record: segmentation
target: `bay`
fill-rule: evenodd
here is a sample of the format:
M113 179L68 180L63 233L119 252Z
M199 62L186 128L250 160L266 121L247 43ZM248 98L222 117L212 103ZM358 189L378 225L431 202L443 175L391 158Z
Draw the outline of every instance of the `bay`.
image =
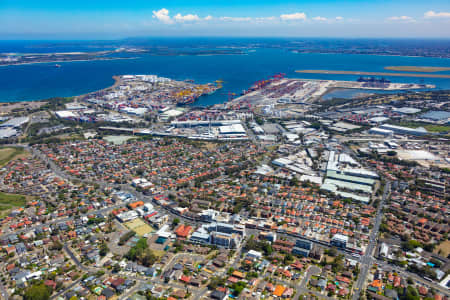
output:
M223 88L212 95L201 97L193 105L204 106L225 102L228 98L227 93L239 93L248 88L255 82L269 77L277 73L286 73L286 77L297 78L345 80L355 80L360 76L354 75L307 74L297 74L294 70L307 69L319 69L376 72L388 72L383 67L390 66L429 66L450 67L450 59L441 58L340 54L314 54L310 53L298 54L283 49L271 48L256 48L249 51L244 55L212 55L198 56L194 55L174 56L159 56L139 53L137 59L97 61L73 62L58 63L62 66L58 69L51 63L10 66L0 67L0 102L30 101L58 97L76 96L101 89L113 84L112 76L128 74L153 74L178 80L192 79L197 83L203 83L212 82L219 79L224 81ZM450 89L450 80L435 78L393 77L385 77L394 82L434 84L439 89ZM450 72L439 72L439 74L450 74Z

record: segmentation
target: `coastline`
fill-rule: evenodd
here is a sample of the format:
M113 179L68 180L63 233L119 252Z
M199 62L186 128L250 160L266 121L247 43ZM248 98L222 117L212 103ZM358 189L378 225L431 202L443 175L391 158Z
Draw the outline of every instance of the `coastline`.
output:
M120 82L120 77L121 76L117 75L112 76L112 77L114 81L115 82L111 85L106 87L99 90L97 90L82 94L73 96L73 98L77 99L80 98L84 97L90 94L95 93L101 92L111 88L115 88Z
M142 57L116 57L114 58L104 58L82 59L58 60L50 61L46 61L26 62L14 63L4 64L0 64L0 67L16 66L25 65L42 64L65 63L77 62L100 61L119 60L138 59ZM244 52L242 53L222 53L200 54L165 54L151 53L147 53L148 55L153 56L200 56L206 56L239 55L247 55L249 54Z
M397 57L418 58L431 58L446 59L450 59L450 56L435 56L429 55L431 56L421 55L412 55L392 54L388 54L368 53L351 53L345 52L341 53L331 52L324 52L304 51L298 51L292 50L289 52L296 54L318 54L331 55L335 54L356 55L365 55L372 56L393 57Z
M93 91L79 95L69 96L75 99L77 99L81 97L84 97L92 93L99 92L112 88L115 88L120 82L120 77L119 75L115 75L111 77L113 78L114 82L113 84L98 90ZM5 105L9 105L19 103L26 103L31 102L35 103L48 101L50 99L55 97L59 97L60 96L56 96L52 97L43 99L27 100L9 101L2 102L0 98L0 106Z
M141 57L124 57L122 58L96 58L92 59L68 60L60 60L40 62L41 61L33 62L26 62L14 64L1 64L0 67L15 66L25 65L42 64L64 63L79 62L99 61L119 60L138 59Z

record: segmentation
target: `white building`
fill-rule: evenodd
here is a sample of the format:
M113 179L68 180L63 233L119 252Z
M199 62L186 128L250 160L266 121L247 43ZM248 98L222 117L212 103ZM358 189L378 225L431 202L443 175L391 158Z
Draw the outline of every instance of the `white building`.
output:
M15 117L17 118L12 118L5 122L1 124L0 123L0 127L10 127L15 128L20 127L25 124L29 122L29 118L27 117Z
M131 210L129 211L127 211L119 214L115 217L122 223L130 221L137 218L138 217L138 213L136 211L132 210Z
M420 136L428 134L428 131L424 128L423 127L413 128L399 126L387 124L384 124L379 127L382 129L390 130L392 131L396 134L404 134L409 135Z
M390 130L379 128L373 127L375 128L371 128L368 132L370 134L386 136L393 136L394 132L391 130Z
M219 133L223 135L232 135L241 134L245 135L247 133L242 125L243 124L230 124L232 125L220 126L219 129Z
M251 258L254 259L261 259L262 257L262 253L258 251L252 250L250 250L246 255L246 256Z
M387 244L386 243L382 243L380 247L380 256L387 257L388 255L389 248Z
M0 139L4 139L13 137L17 135L18 133L18 131L16 129L12 128L0 128Z
M333 245L337 247L344 248L346 248L348 241L348 236L347 236L340 234L335 234L332 238L330 242Z
M76 102L71 102L73 103L66 103L65 106L67 110L82 110L87 108L86 106L80 103Z
M68 119L75 118L79 117L77 113L67 110L63 110L65 111L56 111L55 114L58 118L64 119Z

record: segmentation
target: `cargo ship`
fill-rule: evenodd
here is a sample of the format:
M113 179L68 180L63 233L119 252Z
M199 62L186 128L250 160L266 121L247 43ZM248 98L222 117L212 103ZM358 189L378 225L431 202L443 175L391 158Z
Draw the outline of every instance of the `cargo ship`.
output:
M248 94L249 93L263 88L274 82L278 81L284 78L286 74L284 73L279 73L269 77L268 79L260 80L254 83L248 90L244 90L241 94L242 95Z
M374 83L391 83L391 81L382 77L383 78L369 77L361 77L363 76L359 77L357 81L359 82Z

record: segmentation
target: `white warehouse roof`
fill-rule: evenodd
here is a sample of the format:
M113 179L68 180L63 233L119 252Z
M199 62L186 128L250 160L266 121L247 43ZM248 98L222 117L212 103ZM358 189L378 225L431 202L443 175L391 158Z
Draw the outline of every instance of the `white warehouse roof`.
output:
M219 129L220 134L245 134L246 132L242 124L230 124L232 125L220 126Z
M9 138L16 135L18 133L16 129L10 128L0 128L0 139Z
M0 127L19 127L24 124L28 122L29 120L29 118L27 117L18 117L10 119L9 120L1 124L0 123Z
M55 113L58 118L75 118L79 116L75 113L71 111L65 110L63 111L56 111Z

